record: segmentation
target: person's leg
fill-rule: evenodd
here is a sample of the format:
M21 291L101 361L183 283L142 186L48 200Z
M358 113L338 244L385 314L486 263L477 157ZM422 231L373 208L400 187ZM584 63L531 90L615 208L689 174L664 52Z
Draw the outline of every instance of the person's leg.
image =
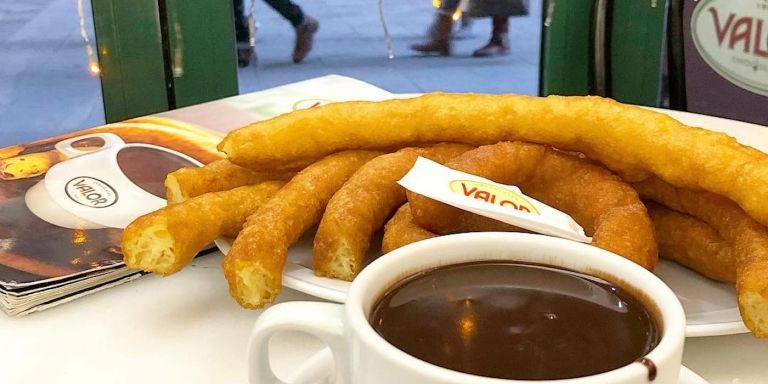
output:
M245 13L244 0L233 0L234 11L234 15L236 38L236 42L249 42L250 39L248 21Z
M463 39L474 38L476 35L473 30L473 19L466 13L462 13L460 20L459 26L454 32L452 36L453 40L459 40Z
M297 28L303 24L305 20L305 15L302 9L296 4L289 0L264 0L265 2L282 16L292 24L294 28Z
M439 9L444 12L453 14L459 6L461 2L461 0L445 0L441 2Z
M306 15L301 8L290 0L264 0L268 5L274 9L293 25L296 31L296 39L295 46L292 57L294 63L298 63L305 58L312 48L314 35L317 31L319 27L319 22L311 16Z
M491 38L486 45L474 51L473 56L478 57L483 57L505 55L509 53L508 30L508 17L504 16L505 17L493 17L493 26Z
M430 28L429 39L421 43L413 44L409 48L422 53L438 53L442 55L450 55L450 42L453 25L453 21L452 16L460 4L460 0L444 0L441 4L436 16L435 20Z
M250 43L250 31L248 19L245 14L244 0L233 0L235 28L238 65L242 67L249 65L254 56L253 48Z

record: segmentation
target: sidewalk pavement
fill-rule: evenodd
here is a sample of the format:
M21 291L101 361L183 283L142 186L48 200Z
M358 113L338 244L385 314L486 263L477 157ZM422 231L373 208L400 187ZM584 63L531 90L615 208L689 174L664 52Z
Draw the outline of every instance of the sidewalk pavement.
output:
M422 40L436 12L430 0L383 0L384 15L392 38L395 58L391 60L386 59L386 44L376 1L327 0L317 1L297 0L307 13L320 20L320 29L316 36L315 48L304 62L294 65L290 59L294 41L292 27L263 2L256 0L254 13L259 26L256 43L259 65L239 69L240 92L247 92L332 73L355 77L396 93L429 92L433 91L536 94L538 90L538 77L541 7L541 1L532 1L530 16L510 18L511 55L498 58L472 58L472 51L486 43L490 35L490 19L475 19L473 24L474 38L454 41L453 57L420 56L407 47Z
M410 52L408 45L423 39L435 13L430 0L383 0L384 12L393 42L395 59L386 59L386 46L376 1L334 0L297 0L307 13L319 19L321 26L316 38L314 49L303 63L293 64L290 58L294 42L293 28L262 1L256 0L255 14L259 27L257 34L258 64L238 70L241 94L332 73L355 77L396 93L428 92L433 91L537 94L541 2L533 0L530 16L510 19L511 55L498 58L472 58L470 52L486 43L490 33L490 19L477 19L474 23L475 38L455 41L453 57L423 57ZM75 0L0 0L0 115L0 147L103 124L104 120L99 79L88 74L86 55L79 32ZM92 22L88 11L89 34L93 39Z

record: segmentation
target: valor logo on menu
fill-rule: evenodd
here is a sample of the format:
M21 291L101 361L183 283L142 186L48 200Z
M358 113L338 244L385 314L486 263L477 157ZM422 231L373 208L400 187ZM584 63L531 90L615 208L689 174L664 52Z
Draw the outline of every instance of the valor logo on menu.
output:
M103 208L111 206L117 201L118 197L117 192L110 185L103 181L92 177L83 176L72 179L65 185L65 191L68 197L75 202L81 205L94 208Z
M714 71L735 85L755 93L768 96L768 0L702 0L695 9L691 22L691 28L694 44L699 53Z

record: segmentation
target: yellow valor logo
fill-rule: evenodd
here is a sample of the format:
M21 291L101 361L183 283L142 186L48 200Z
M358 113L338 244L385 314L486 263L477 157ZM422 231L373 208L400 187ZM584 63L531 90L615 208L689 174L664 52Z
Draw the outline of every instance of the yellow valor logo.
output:
M449 187L452 192L483 201L487 203L539 215L540 214L533 204L522 195L513 191L494 185L481 182L466 180L455 180L450 182Z

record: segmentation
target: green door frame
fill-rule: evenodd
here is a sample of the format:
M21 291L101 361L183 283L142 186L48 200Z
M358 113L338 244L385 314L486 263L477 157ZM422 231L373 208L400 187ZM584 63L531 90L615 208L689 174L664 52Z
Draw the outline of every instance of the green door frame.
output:
M622 102L652 106L659 106L660 102L662 83L662 62L666 20L666 0L627 1L623 0L613 2L613 18L610 44L611 60L611 96Z
M155 0L134 0L130 1L110 0L92 0L92 6L99 63L101 70L101 79L105 118L108 123L127 119L136 116L168 110L163 57L157 4Z
M621 0L611 1L589 0L546 0L543 15L541 59L540 94L580 95L595 94L608 96L623 102L653 106L659 106L662 84L662 68L663 48L666 20L666 0ZM605 23L596 22L602 17Z
M591 32L592 22L593 0L545 0L543 10L540 85L540 95L544 96L552 94L567 95L584 95L590 93L593 81L592 64Z
M92 0L92 5L104 103L105 119L109 123L230 96L238 94L233 15L232 3L227 1L185 0Z

